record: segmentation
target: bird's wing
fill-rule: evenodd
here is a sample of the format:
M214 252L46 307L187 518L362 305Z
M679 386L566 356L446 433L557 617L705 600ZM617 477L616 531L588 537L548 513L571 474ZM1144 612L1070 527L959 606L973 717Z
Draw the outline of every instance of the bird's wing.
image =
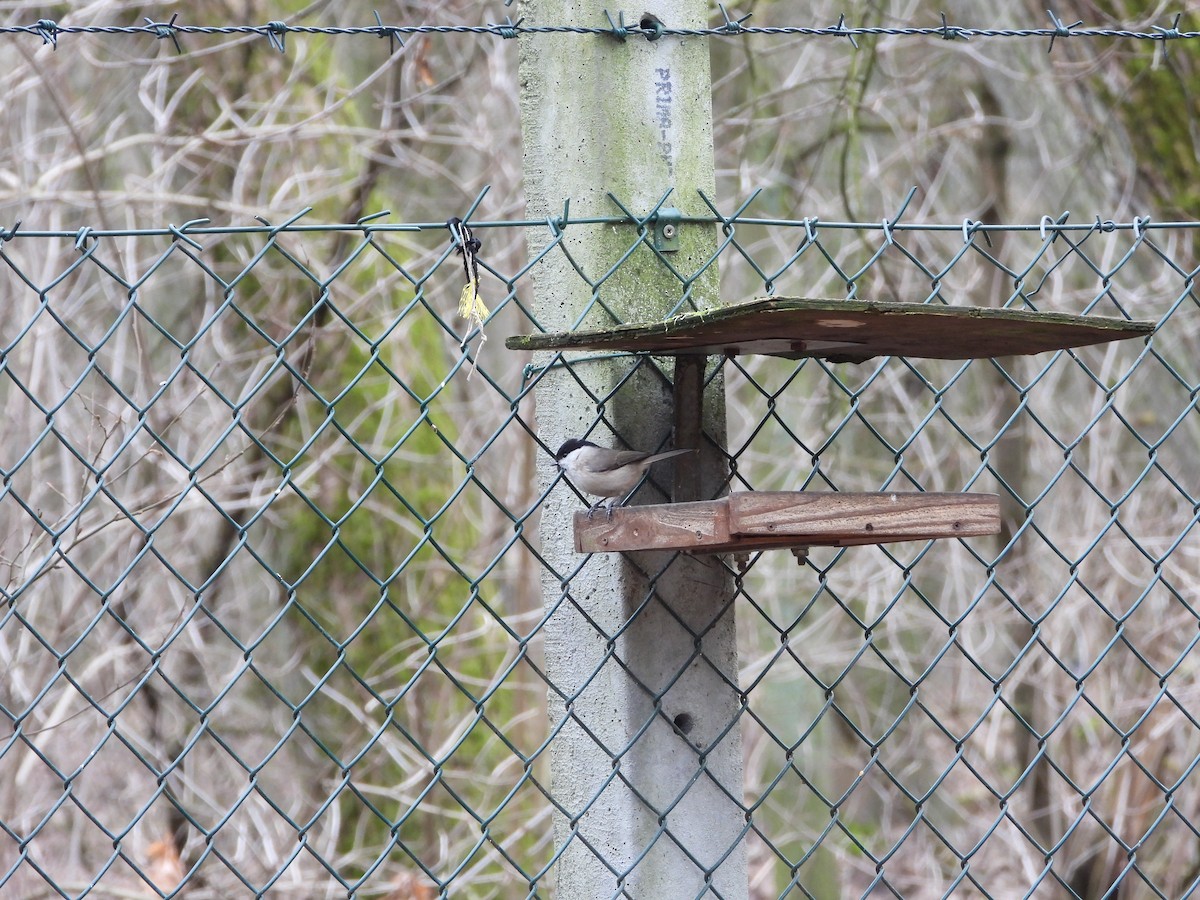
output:
M597 471L611 471L629 465L636 464L651 458L651 454L646 452L629 450L630 451L614 451L607 455L606 464L602 468L598 468Z
M640 451L614 451L610 457L607 465L598 471L611 471L627 465L632 465L640 463L650 464L657 461L683 454L695 452L691 449L679 449L656 454Z

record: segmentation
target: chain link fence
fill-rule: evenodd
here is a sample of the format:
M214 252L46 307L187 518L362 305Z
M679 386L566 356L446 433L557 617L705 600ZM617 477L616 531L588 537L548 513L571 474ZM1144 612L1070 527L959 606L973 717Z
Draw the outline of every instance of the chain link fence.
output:
M547 368L588 366L587 355L529 357L503 350L503 336L539 329L522 296L571 229L617 227L630 233L628 264L667 264L642 228L619 215L610 222L477 222L487 338L454 315L464 275L445 226L375 220L348 225L183 226L132 232L8 233L1 246L0 401L3 405L0 736L0 886L4 896L382 896L391 898L548 896L555 866L551 819L583 815L557 801L546 773L558 732L548 726L541 636L551 616L567 615L573 574L552 569L540 553L539 505L568 484L539 477L534 391ZM1157 319L1153 338L1030 357L966 362L878 359L857 365L761 358L710 361L727 380L729 485L734 489L962 490L1000 493L1005 525L999 538L814 550L801 565L787 552L713 561L735 578L740 652L740 729L745 753L744 817L752 896L1187 896L1200 880L1200 724L1196 719L1198 461L1196 224L1042 222L1025 226L864 224L752 219L747 208L722 219L719 264L726 303L767 293L1027 308ZM599 315L609 272L586 272ZM542 579L563 584L564 601L543 608ZM628 366L655 366L670 381L670 361L629 358Z
M280 13L287 22L225 8L200 21L102 2L83 9L13 7L1 27L7 70L0 177L0 398L7 428L0 465L0 897L550 897L746 897L780 897L1184 897L1200 883L1194 643L1197 639L1196 234L1195 218L1188 133L1172 116L1190 97L1195 18L1136 6L966 4L941 17L902 4L718 7L691 21L596 7L571 23L527 3L512 9L404 1L377 12L356 2ZM1155 320L1153 338L1036 356L964 362L877 358L858 364L755 358L709 359L703 380L727 399L728 434L700 440L728 490L967 491L1001 496L999 536L733 557L575 555L560 527L581 500L549 463L567 416L595 439L640 447L667 429L635 401L695 375L668 359L597 353L523 355L503 348L505 336L563 325L549 283L580 324L605 325L644 276L671 317L719 287L724 303L767 295L1021 308ZM716 202L689 192L682 227L717 236L708 260L656 252L648 218L659 180L629 174L593 205L593 177L554 218L520 171L516 97L533 96L517 56L544 39L614 60L679 43L709 48L717 173ZM456 315L465 272L444 220L462 215L480 238L484 332ZM655 891L653 873L677 863L703 888ZM1040 217L1044 206L1109 210L1119 221ZM666 466L652 473L636 502L667 497ZM572 250L628 242L598 267ZM403 210L359 218L386 201Z

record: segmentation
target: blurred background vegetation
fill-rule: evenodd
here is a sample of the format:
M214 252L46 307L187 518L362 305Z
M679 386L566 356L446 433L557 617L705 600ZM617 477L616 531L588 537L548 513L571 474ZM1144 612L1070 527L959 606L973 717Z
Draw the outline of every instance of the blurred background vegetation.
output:
M0 395L6 429L0 452L0 666L0 875L4 897L47 897L47 876L72 896L98 880L100 897L170 893L187 873L186 896L342 896L429 897L546 894L552 853L544 746L548 735L538 638L542 610L532 409L512 412L527 360L501 349L502 336L530 329L520 304L526 247L521 227L479 229L496 315L474 380L466 381L453 312L463 280L443 227L366 236L360 231L202 236L202 247L138 235L3 244ZM752 896L858 896L872 890L879 856L894 892L941 897L960 879L963 895L1022 896L1041 880L1046 896L1143 896L1148 884L1177 897L1200 875L1195 662L1197 419L1196 230L1158 231L1130 257L1131 234L1092 233L1077 253L1063 240L1048 251L1036 230L996 233L936 279L964 245L961 231L906 233L850 287L861 298L997 305L1170 319L1147 356L1141 344L998 362L875 361L861 367L765 360L727 364L735 488L995 490L1005 498L1005 529L999 540L815 552L803 568L786 554L759 557L739 581L747 800L758 803L751 840ZM182 36L183 52L146 37L60 35L57 50L28 35L0 36L0 228L136 230L206 218L223 227L281 223L310 207L303 223L349 223L387 209L386 222L437 224L465 212L488 185L475 220L523 219L516 42L469 34L420 34L391 55L386 40L290 35L283 54L259 35ZM856 40L760 35L711 40L718 199L727 211L761 190L748 216L874 222L893 217L915 184L904 222L1038 224L1043 218L1196 220L1198 53L1189 41L983 39L949 41L878 34ZM0 3L0 24L113 25L180 17L192 24L373 24L480 24L520 10L460 1L158 4L97 0L81 4ZM759 25L938 25L941 8L907 0L761 1L730 9ZM1175 21L1168 3L1068 0L1054 9L1062 20L1149 30ZM1048 26L1043 5L962 0L950 23L991 28ZM774 280L779 295L846 296L846 278L810 251ZM739 242L766 272L782 268L805 239L802 227L739 227ZM879 250L880 232L824 230L822 244L847 272ZM763 278L732 252L722 257L722 295L730 302L764 294Z

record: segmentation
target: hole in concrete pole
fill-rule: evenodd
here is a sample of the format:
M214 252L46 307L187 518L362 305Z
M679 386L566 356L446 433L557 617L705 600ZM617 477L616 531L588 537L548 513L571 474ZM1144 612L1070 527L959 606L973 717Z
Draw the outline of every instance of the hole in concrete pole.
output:
M695 723L692 715L685 712L676 715L673 719L673 723L679 730L682 734L689 734L693 728Z

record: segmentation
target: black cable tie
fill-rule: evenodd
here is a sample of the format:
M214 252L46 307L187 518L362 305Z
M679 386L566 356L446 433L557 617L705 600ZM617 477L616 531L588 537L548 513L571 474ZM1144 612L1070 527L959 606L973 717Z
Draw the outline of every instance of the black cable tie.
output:
M265 34L273 47L283 54L286 50L285 43L287 33L290 29L285 22L276 20L268 23L265 27Z
M34 30L42 39L44 44L50 44L55 51L57 48L57 36L62 30L55 21L47 19L39 19L34 26Z
M395 26L385 26L382 21L380 15L377 10L373 10L377 22L377 26L376 30L380 39L386 36L389 40L389 55L393 55L396 51L396 43L399 42L400 47L404 48L404 42L398 33L399 29Z
M175 13L168 22L163 23L154 21L148 17L143 17L149 28L153 29L157 40L161 40L167 38L171 40L177 52L181 54L183 53L181 45L178 39L176 22L179 14Z
M1050 42L1047 52L1049 53L1053 50L1054 42L1057 37L1071 37L1071 29L1083 25L1083 20L1079 20L1069 25L1064 24L1054 13L1052 10L1047 9L1047 13L1054 28L1054 32L1050 37Z
M475 254L481 250L482 244L480 240L474 236L472 232L462 220L457 217L451 217L445 224L451 235L451 240L456 252L464 255L468 253ZM471 273L468 271L468 278Z

